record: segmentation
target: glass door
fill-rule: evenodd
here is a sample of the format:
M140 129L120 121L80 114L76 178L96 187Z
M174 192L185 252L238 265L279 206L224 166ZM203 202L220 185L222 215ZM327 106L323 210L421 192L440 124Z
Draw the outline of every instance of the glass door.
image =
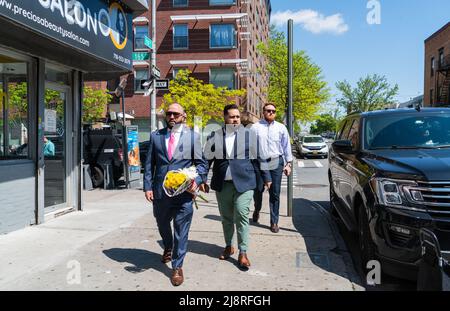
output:
M67 185L67 125L66 118L67 102L69 93L67 88L46 84L45 95L45 106L44 151L43 149L45 167L44 196L45 206L46 210L55 209L62 207L66 207L68 202L67 193L68 186Z

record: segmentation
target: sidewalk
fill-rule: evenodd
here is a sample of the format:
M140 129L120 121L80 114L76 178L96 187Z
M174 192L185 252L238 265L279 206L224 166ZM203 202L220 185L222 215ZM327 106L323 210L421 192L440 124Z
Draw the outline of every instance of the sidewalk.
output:
M320 208L305 200L294 199L294 218L280 216L280 231L277 235L269 231L268 197L265 197L260 223L251 225L249 257L252 264L250 271L242 272L237 267L237 254L230 261L219 261L218 256L224 247L220 218L214 193L208 194L209 203L199 203L199 209L195 211L190 233L189 251L184 262L185 284L175 289L170 283L170 265L165 265L160 262L161 249L160 238L150 204L145 201L142 191L134 190L110 191L97 190L86 193L86 206L84 212L74 212L51 220L44 224L15 232L0 237L0 290L209 290L237 290L360 290L351 263L346 256L345 246L340 242L326 216ZM285 214L286 208L282 206L281 215ZM77 281L78 270L81 278Z

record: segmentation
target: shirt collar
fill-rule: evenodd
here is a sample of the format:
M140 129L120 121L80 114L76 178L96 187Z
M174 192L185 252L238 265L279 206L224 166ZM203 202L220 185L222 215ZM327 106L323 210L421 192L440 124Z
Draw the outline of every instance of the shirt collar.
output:
M275 120L270 123L266 120L264 118L259 121L263 124L267 125L271 125L275 124Z
M168 133L171 133L173 130L173 133L177 134L182 132L184 127L182 123L181 125L177 126L173 127L175 128L169 129L168 127Z

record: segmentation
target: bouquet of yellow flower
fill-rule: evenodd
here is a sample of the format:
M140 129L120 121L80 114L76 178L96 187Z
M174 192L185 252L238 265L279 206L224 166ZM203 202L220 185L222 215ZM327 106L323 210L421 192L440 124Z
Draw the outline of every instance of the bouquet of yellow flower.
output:
M192 167L176 170L169 171L166 175L163 184L163 188L167 196L172 197L176 196L188 190L191 186L198 174L195 167L193 165ZM198 189L193 193L195 197L199 197L206 202L209 202L205 198L198 193ZM197 201L194 199L195 206L198 209Z

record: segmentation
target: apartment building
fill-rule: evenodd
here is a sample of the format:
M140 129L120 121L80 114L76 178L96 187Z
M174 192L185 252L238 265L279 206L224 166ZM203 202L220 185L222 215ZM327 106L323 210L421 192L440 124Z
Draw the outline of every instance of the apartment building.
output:
M424 105L434 107L450 107L450 22L425 40L425 62Z
M242 118L244 123L254 123L261 117L263 104L267 101L266 92L268 85L268 74L266 70L266 60L257 50L258 42L268 42L271 7L270 0L156 0L157 29L156 36L157 66L160 70L162 79L172 79L180 69L189 69L194 77L217 86L226 86L231 89L246 89L247 95L238 102L243 112ZM143 54L136 55L133 65L134 73L129 76L126 93L126 113L135 116L131 123L139 125L140 140L148 139L150 130L150 97L145 96L141 83L149 78L149 68L151 60ZM144 44L144 36L151 37L151 12L149 11L134 19L133 24L135 53L144 53L148 51ZM162 103L164 91L157 91L157 109ZM117 84L115 80L110 88Z

